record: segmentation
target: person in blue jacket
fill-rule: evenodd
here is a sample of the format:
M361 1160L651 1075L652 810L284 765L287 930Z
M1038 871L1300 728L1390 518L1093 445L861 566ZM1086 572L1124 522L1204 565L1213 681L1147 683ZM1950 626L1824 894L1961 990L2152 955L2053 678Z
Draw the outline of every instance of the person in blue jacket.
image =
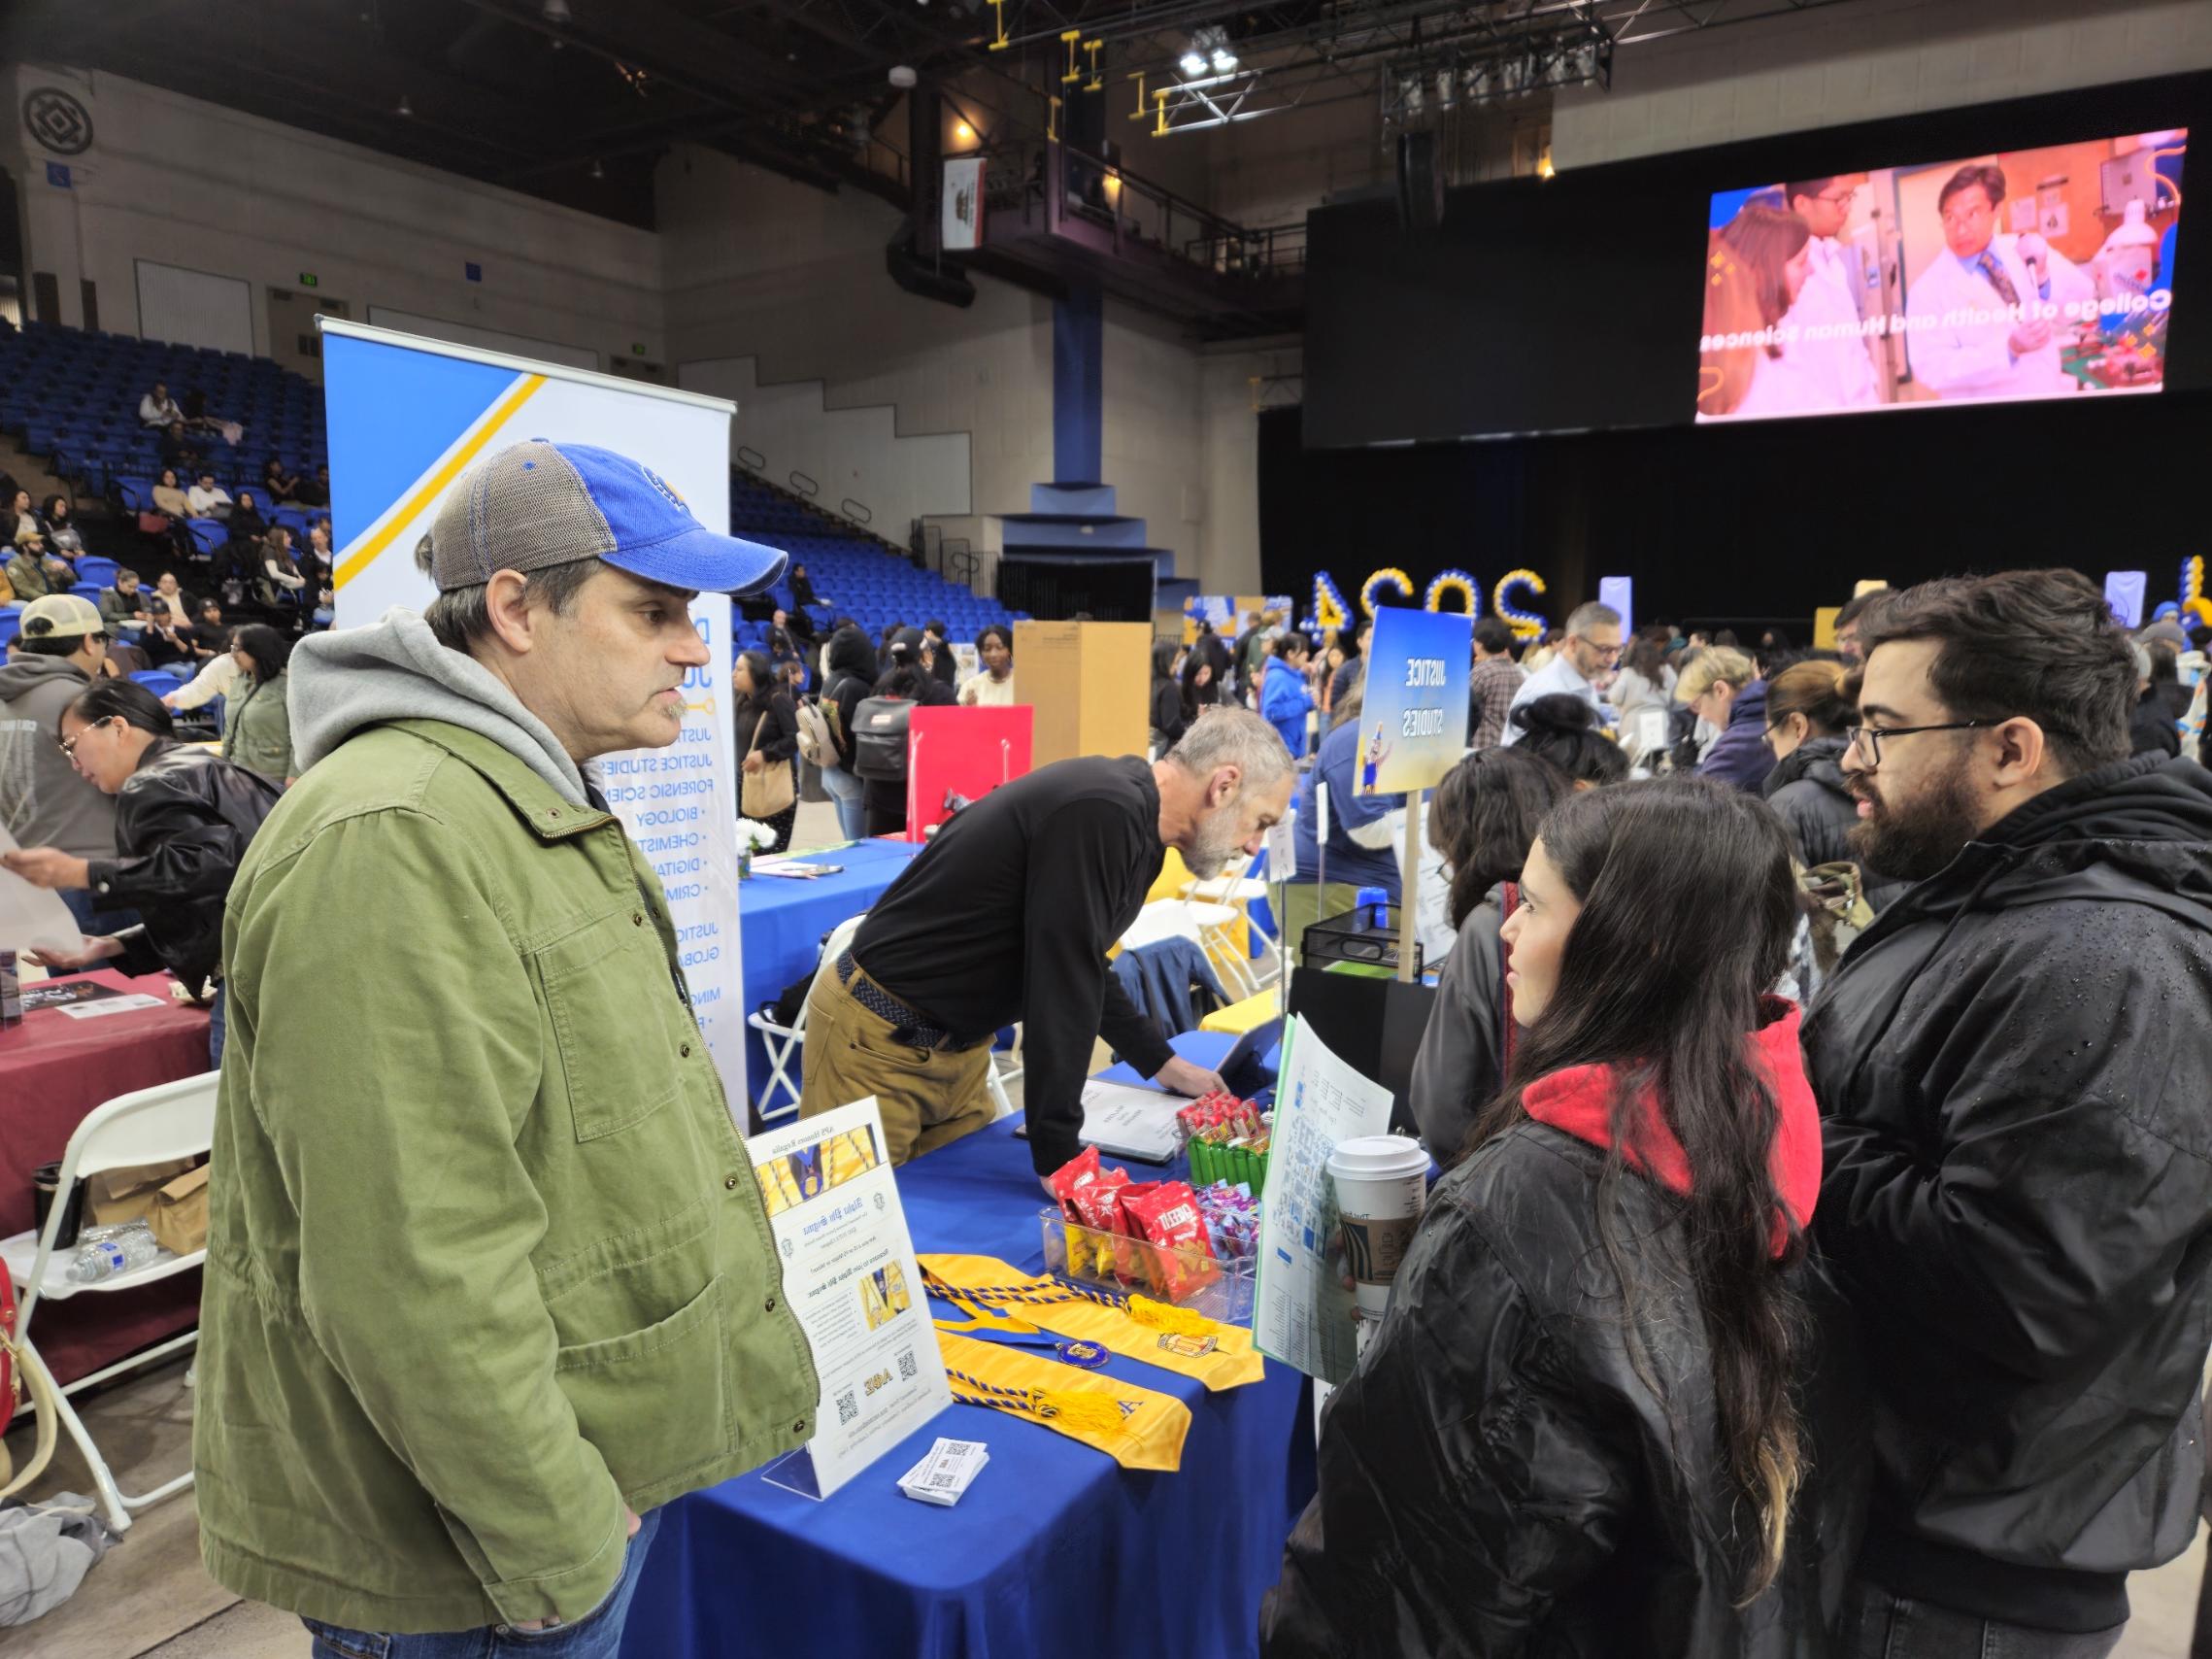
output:
M1310 645L1304 634L1289 630L1272 644L1273 660L1266 663L1261 680L1260 713L1280 734L1294 759L1306 755L1308 716L1316 705L1307 675Z
M1676 699L1719 730L1696 765L1697 774L1757 794L1772 766L1772 754L1764 742L1766 687L1751 659L1728 647L1715 645L1696 654L1684 664L1677 679Z

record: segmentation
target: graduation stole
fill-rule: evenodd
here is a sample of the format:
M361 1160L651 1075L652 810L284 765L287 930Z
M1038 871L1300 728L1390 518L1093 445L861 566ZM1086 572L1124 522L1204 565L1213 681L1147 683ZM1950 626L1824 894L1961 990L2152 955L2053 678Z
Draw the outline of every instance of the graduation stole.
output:
M940 1331L937 1338L954 1399L958 1403L986 1406L1034 1422L1106 1453L1124 1469L1176 1472L1191 1419L1189 1407L1175 1398L1097 1372L1087 1371L1000 1345Z
M968 1310L970 1322L952 1329L1018 1333L1040 1328L1062 1336L1095 1342L1116 1353L1192 1377L1213 1393L1260 1380L1264 1365L1248 1330L1216 1322L1191 1310L1103 1288L1055 1278L1026 1276L1002 1261L985 1256L933 1254L919 1257L928 1291Z

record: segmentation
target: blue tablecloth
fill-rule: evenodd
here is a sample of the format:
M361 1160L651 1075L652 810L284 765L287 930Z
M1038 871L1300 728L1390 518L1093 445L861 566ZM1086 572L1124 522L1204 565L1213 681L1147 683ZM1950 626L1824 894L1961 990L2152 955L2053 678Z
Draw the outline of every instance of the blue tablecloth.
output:
M843 864L842 872L809 881L757 875L741 885L742 993L747 1016L816 967L821 937L840 922L866 911L922 850L922 844L872 839L834 851L798 856L801 862ZM755 1107L764 1112L793 1104L793 1098L780 1087L763 1099L769 1068L760 1033L747 1028L747 1080Z
M899 1659L1026 1659L1058 1652L1150 1658L1227 1659L1256 1652L1258 1601L1278 1576L1284 1540L1315 1488L1311 1398L1303 1377L1270 1361L1263 1381L1212 1396L1192 1379L1116 1356L1108 1371L1185 1401L1193 1414L1179 1472L1124 1473L1099 1450L989 1408L955 1405L890 1451L850 1485L820 1504L765 1483L758 1472L667 1505L628 1620L624 1659L719 1659L722 1655ZM1038 1214L1047 1202L1010 1120L903 1167L897 1179L917 1250L989 1253L1033 1272L1043 1266ZM900 1496L894 1483L939 1436L986 1440L991 1462L957 1507L939 1509ZM1219 1061L1230 1038L1192 1033L1176 1042L1190 1059Z

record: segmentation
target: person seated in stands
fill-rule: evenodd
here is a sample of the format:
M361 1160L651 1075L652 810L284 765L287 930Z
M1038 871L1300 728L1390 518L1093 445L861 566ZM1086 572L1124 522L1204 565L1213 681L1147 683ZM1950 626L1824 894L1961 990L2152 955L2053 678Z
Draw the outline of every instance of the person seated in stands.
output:
M227 624L219 601L212 596L199 601L195 609L190 635L194 656L204 661L226 656L230 650L233 630Z
M328 626L334 618L334 554L331 544L331 527L328 519L321 519L310 526L309 545L300 562L308 590L315 594L312 616L314 626Z
M13 545L14 552L7 566L7 577L17 600L25 602L53 593L68 593L76 579L72 567L48 550L34 518L24 516L17 520Z
M144 426L154 428L166 428L184 423L184 414L171 396L165 383L156 382L148 393L143 396L137 413Z
M151 591L141 588L136 595L143 603L148 622L139 641L152 667L176 663L195 667L199 660L193 646L192 606L172 573L164 573ZM129 572L118 571L117 586Z
M112 587L102 592L98 601L100 614L112 637L119 637L130 643L138 643L140 634L150 627L151 622L136 572L127 568L119 568Z
M82 535L77 529L68 498L58 494L51 494L46 498L39 515L50 547L62 556L73 559L84 551Z
M270 456L265 462L262 478L262 488L267 498L273 503L290 502L296 499L296 491L301 482L297 474L288 470L278 457Z
M330 505L329 470L326 463L318 463L313 479L300 480L294 485L293 501L300 506L326 507Z
M197 476L197 481L185 493L192 517L226 521L231 515L234 505L230 496L217 482L212 470L202 469Z
M269 527L260 545L260 566L257 576L259 596L264 605L275 606L283 595L297 602L308 585L290 547L290 531L282 525Z
M171 423L159 446L159 457L163 466L177 470L181 476L195 476L200 462L199 449L190 437L184 422L180 419Z
M201 560L203 557L192 540L185 522L192 516L187 496L180 487L175 469L165 467L151 492L153 510L141 515L141 530L151 535L166 536L176 557L185 560Z
M789 614L781 607L773 611L765 644L767 654L773 661L787 660L800 656L799 648L791 630Z
M794 605L802 610L820 603L804 564L792 564L788 580Z
M268 522L261 514L252 491L242 489L227 514L222 516L231 540L250 540L258 538L266 533Z

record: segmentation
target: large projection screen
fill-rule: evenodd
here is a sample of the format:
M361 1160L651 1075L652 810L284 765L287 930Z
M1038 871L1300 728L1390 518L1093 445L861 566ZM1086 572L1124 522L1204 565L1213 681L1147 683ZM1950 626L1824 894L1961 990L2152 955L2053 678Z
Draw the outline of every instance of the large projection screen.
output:
M2172 129L1737 188L1711 197L1695 411L1700 422L1833 414L1918 406L2151 393L2164 385L2186 130Z

